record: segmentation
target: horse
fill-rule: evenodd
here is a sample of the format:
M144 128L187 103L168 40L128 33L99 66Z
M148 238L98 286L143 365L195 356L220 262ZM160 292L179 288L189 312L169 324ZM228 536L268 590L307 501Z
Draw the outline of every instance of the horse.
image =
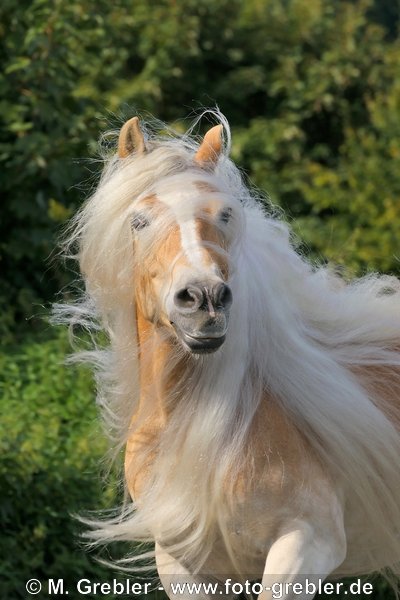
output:
M109 345L84 353L83 360L91 360L97 369L98 399L115 449L124 452L126 502L118 515L94 523L90 534L95 543L122 540L154 543L155 551L139 551L122 565L134 569L154 555L162 585L170 597L191 597L193 591L177 592L173 582L219 583L220 588L195 587L198 598L231 597L248 581L257 582L259 600L273 599L276 581L283 586L280 598L292 598L295 584L302 584L300 598L313 595L304 582L388 571L395 577L400 573L400 283L395 277L373 275L347 282L329 267L313 265L298 252L289 228L278 212L251 190L229 157L230 131L226 119L216 111L217 122L200 141L192 134L157 134L133 117L119 131L117 152L107 159L98 187L69 224L66 250L78 261L85 286L83 297L72 306L58 305L56 318L105 332Z

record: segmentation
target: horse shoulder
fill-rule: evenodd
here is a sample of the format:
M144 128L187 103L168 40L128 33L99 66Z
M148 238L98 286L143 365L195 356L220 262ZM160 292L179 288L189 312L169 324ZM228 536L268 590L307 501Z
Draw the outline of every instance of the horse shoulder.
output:
M333 535L342 514L343 498L342 490L327 470L301 431L286 413L276 400L266 393L254 423L248 459L252 462L252 486L247 485L247 489L253 488L253 499L248 506L258 513L257 522L262 522L261 516L264 508L264 520L267 527L271 527L272 520L274 532L268 533L278 536L280 531L284 531L293 521L300 519L311 524L316 531Z

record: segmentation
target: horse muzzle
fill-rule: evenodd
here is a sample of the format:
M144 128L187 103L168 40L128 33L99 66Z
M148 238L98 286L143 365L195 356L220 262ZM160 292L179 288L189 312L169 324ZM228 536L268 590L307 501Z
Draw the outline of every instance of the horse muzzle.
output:
M194 354L212 353L222 346L225 341L229 318L229 310L232 303L232 294L228 285L220 281L212 285L196 282L178 290L174 295L174 305L171 315L170 321L173 326L177 336L185 346Z

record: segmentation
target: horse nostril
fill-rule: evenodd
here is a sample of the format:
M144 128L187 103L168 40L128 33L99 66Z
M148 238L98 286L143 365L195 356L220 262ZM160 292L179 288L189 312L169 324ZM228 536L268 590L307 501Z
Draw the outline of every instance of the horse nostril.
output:
M203 294L202 290L193 286L179 290L175 295L174 298L175 305L182 309L186 309L197 310L203 302Z
M174 301L175 305L180 311L193 313L200 309L207 310L212 312L216 309L228 309L232 302L232 294L229 286L223 283L218 283L210 289L203 285L190 285L177 291L174 296Z
M229 308L232 303L232 294L231 290L229 286L225 284L219 284L214 290L214 302L216 307Z

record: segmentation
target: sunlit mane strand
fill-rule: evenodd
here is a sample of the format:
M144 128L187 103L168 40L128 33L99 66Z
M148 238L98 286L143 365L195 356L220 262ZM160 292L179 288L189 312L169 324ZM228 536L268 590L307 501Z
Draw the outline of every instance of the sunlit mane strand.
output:
M130 493L139 499L123 509L123 518L95 522L91 538L101 542L115 539L157 541L194 573L210 568L216 545L226 553L226 568L242 576L257 560L258 552L244 536L239 540L234 526L251 494L259 494L260 481L293 491L287 498L293 518L303 518L308 508L304 490L313 483L310 473L318 473L327 485L335 485L339 504L343 502L347 552L333 570L343 575L389 568L399 572L400 550L400 458L400 285L394 278L375 275L347 284L325 268L313 269L291 244L289 229L272 207L266 208L246 186L236 166L228 159L229 125L218 111L212 116L224 128L227 147L222 146L221 128L215 127L202 143L188 135L159 136L132 120L120 130L119 156L108 159L97 189L73 219L66 235L65 252L78 260L85 285L85 295L75 306L56 305L55 320L81 324L87 329L104 329L110 345L81 356L93 362L97 373L98 400L115 449L127 445L126 478ZM278 427L288 435L276 453L272 447ZM266 502L260 522L284 501ZM273 471L274 457L279 455L282 465ZM289 446L294 450L289 460L285 453ZM129 564L135 567L140 558L132 558Z

